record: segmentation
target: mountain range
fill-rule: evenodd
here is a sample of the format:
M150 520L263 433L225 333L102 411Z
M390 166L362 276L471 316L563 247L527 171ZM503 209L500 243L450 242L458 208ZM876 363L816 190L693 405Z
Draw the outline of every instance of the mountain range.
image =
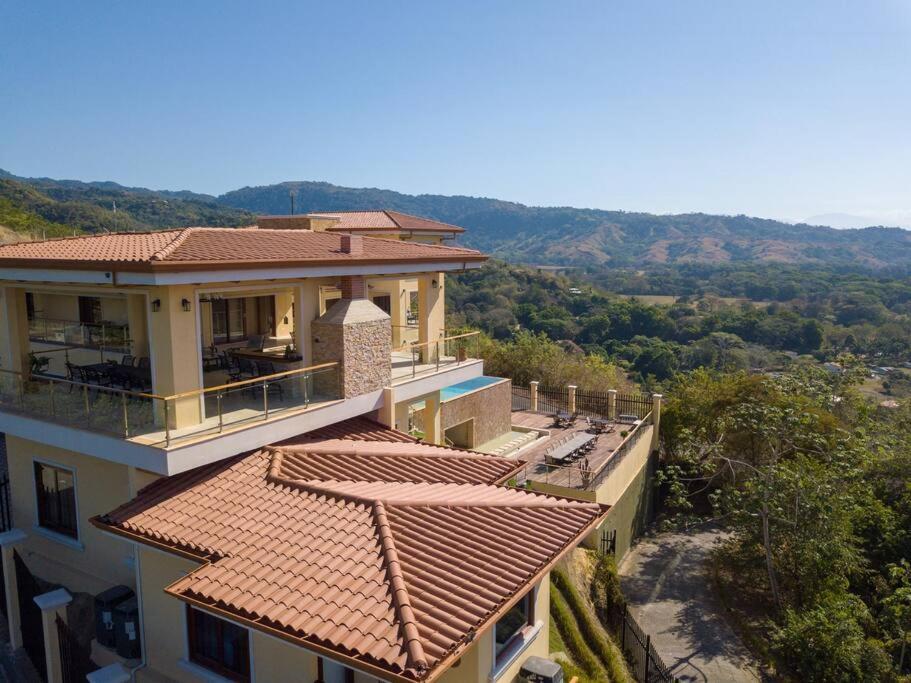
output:
M296 212L346 210L389 209L419 215L466 227L462 243L510 261L546 265L646 268L658 264L760 262L835 266L911 273L911 231L881 227L842 230L743 216L712 215L700 213L668 215L562 207L535 207L491 198L433 195L410 195L377 188L347 188L324 182L299 181L239 189L215 196L185 191L165 191L123 186L113 182L93 182L19 177L0 169L0 226L31 235L69 234L74 229L83 231L156 229L186 225L240 226L254 222L257 214L287 214L291 208L289 194L294 196Z

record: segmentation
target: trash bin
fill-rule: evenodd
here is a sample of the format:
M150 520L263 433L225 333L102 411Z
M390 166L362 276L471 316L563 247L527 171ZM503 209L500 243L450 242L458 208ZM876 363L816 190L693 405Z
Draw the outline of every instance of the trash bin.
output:
M139 633L138 599L134 596L120 603L114 610L114 629L116 636L116 650L118 655L126 659L138 659L141 654L141 647Z
M95 632L98 643L104 646L113 648L116 644L114 629L114 616L113 611L115 607L124 601L134 596L134 593L128 586L118 585L104 591L96 596L94 600L95 620Z
M519 680L528 683L563 683L564 678L562 667L558 664L550 660L541 657L531 656L523 664L519 673Z

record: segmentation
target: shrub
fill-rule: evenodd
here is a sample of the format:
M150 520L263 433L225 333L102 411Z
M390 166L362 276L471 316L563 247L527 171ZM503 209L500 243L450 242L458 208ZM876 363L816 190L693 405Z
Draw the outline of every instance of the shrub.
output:
M888 656L878 642L865 637L861 621L869 615L863 602L854 595L841 595L828 598L803 610L787 609L782 624L773 633L772 647L778 656L803 680L830 683L877 682L895 680Z

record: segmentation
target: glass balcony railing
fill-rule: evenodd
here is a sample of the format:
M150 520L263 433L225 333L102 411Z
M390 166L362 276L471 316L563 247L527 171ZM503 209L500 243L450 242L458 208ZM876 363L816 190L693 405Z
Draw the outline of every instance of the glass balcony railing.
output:
M166 447L175 442L215 434L240 425L258 422L340 398L339 363L328 363L167 396L125 390L99 384L73 381L42 374L25 375L0 369L0 410L24 415L45 421Z
M393 351L392 382L401 381L424 374L428 374L461 365L470 360L480 358L480 332L475 331L421 343L409 343Z

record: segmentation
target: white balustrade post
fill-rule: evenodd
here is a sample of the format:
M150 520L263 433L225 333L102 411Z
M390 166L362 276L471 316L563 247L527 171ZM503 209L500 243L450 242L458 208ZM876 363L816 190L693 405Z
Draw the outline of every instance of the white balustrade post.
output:
M530 412L537 412L538 408L538 395L539 381L532 381L529 383L530 389Z
M15 650L23 646L18 595L18 587L14 557L14 547L24 541L27 537L26 533L19 529L12 529L0 535L0 555L2 555L2 563L4 586L6 601L5 609L8 621L11 648Z
M616 389L609 389L608 392L608 413L607 418L613 420L617 420L617 411L616 407L617 401L617 395L618 393Z
M568 412L573 415L576 411L576 397L577 385L568 385Z
M655 451L659 446L659 433L661 414L661 405L663 397L661 394L654 394L652 397L653 402L652 407L652 433L650 451Z
M72 595L65 589L61 588L35 597L34 602L41 610L46 662L47 677L48 683L62 683L62 668L60 654L60 646L56 619L58 615L66 624L66 607L72 600Z

